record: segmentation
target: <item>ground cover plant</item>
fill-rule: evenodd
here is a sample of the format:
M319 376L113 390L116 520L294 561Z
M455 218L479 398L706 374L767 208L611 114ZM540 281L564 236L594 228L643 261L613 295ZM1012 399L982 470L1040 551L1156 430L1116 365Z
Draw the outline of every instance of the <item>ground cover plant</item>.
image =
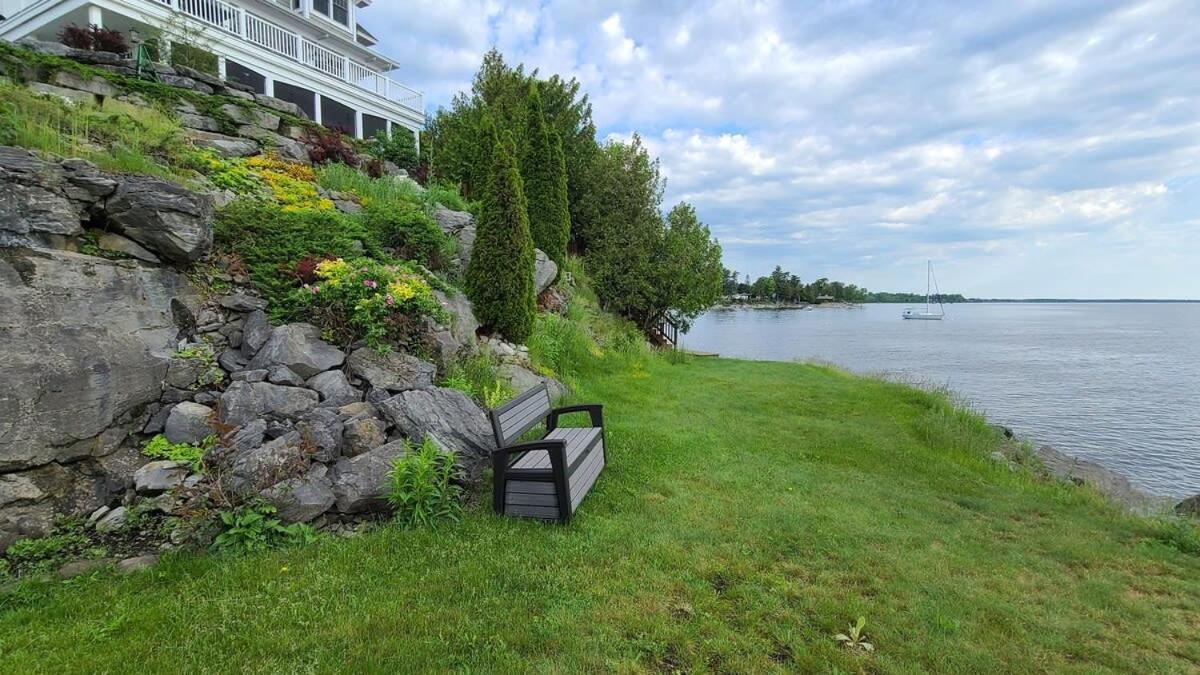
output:
M580 379L578 399L604 401L610 464L569 527L494 517L484 503L435 530L382 528L361 537L233 558L168 558L150 574L83 581L75 587L23 584L0 600L0 668L7 672L118 670L135 659L147 670L457 670L481 672L687 671L770 672L1194 672L1200 659L1196 635L1200 604L1200 557L1180 551L1156 522L1124 515L1084 489L1036 481L987 458L999 438L974 416L957 414L944 396L815 366L699 359L678 366L650 357L640 367ZM837 638L865 616L872 651L845 648Z

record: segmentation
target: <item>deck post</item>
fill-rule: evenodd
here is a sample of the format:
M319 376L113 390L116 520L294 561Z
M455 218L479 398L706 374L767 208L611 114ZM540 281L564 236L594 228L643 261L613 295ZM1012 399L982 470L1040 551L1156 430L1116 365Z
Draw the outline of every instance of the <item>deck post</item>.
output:
M264 75L264 95L274 97L275 91L274 86L275 82L274 78L269 75Z
M104 26L103 13L103 9L96 5L89 5L87 9L88 23L103 29Z
M314 92L314 117L313 121L318 124L322 124L322 95L318 92Z

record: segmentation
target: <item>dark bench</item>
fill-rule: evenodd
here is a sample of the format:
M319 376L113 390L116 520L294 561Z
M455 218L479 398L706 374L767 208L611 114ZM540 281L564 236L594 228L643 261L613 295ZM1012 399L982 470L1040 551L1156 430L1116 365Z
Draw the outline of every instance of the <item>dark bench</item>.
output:
M494 476L494 511L505 515L568 522L605 465L605 454L602 409L601 405L581 405L552 408L548 388L541 384L489 413L498 449L493 456ZM562 428L558 426L560 415L584 412L590 414L591 428ZM540 440L522 443L513 443L544 420L546 432Z

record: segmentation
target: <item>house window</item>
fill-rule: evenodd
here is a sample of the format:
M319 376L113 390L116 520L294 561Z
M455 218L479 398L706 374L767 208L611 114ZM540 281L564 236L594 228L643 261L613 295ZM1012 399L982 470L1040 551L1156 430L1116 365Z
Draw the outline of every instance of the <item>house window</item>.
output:
M342 25L349 26L349 0L312 0L312 10L323 15Z

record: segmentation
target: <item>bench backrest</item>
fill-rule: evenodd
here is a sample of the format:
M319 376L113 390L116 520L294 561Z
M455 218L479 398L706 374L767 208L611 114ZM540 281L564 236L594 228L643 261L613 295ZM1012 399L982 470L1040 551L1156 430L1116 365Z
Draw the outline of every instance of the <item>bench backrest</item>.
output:
M505 447L545 419L551 410L551 402L548 389L544 383L529 390L490 412L493 430L498 446Z

